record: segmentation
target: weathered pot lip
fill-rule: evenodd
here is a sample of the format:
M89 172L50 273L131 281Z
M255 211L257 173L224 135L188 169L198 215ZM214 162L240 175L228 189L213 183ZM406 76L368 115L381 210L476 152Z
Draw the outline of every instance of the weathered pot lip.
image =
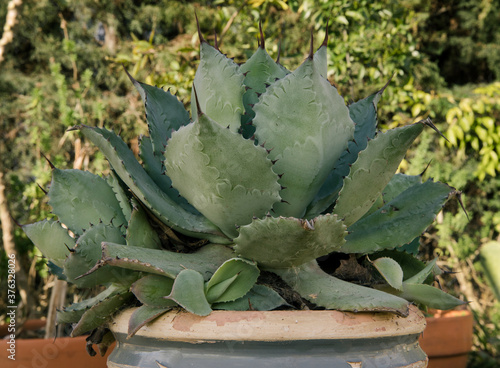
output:
M193 342L197 343L205 341L278 341L367 339L421 334L427 324L424 316L416 306L410 305L409 310L409 315L405 317L386 312L361 312L355 313L332 310L272 311L214 311L206 317L201 317L182 310L173 310L166 313L154 321L142 327L134 336L169 341ZM127 335L128 322L136 307L122 312L114 318L109 327L115 335Z

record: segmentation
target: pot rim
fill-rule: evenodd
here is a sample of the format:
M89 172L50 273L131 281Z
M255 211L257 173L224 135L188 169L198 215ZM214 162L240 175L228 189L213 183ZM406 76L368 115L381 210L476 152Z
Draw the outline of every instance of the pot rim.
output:
M152 322L142 327L134 336L169 341L197 342L212 341L281 341L314 340L365 339L421 334L426 325L426 319L416 306L410 304L408 317L403 317L389 312L343 312L334 310L236 311L213 311L210 315L203 317L178 309L169 311ZM115 317L109 327L114 334L128 334L128 325L131 315L137 308L126 309Z

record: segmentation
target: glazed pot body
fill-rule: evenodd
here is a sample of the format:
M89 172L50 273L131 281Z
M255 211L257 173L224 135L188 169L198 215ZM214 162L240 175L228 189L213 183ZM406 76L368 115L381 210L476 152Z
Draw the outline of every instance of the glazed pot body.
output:
M306 366L310 368L331 367L413 367L427 367L427 357L419 347L418 338L425 327L425 319L416 308L412 308L409 316L405 318L388 313L349 313L334 311L303 311L239 312L215 311L206 317L200 317L186 312L172 311L162 316L153 323L142 328L134 337L127 339L127 326L132 310L126 311L117 317L111 328L118 342L117 346L108 359L108 368L138 367L145 368L176 368L199 367L210 368L263 367L284 368Z

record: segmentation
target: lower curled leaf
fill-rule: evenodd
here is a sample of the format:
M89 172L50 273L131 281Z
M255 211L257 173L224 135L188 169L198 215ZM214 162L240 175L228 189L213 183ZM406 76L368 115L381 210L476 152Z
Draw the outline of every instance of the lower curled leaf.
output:
M440 271L438 266L436 264L438 258L435 258L435 259L429 262L424 269L419 272L410 278L406 279L405 281L406 283L415 284L420 284L424 282L436 270Z
M174 282L171 294L164 298L166 298L175 302L188 311L201 316L206 316L210 314L212 310L205 296L204 283L203 277L199 272L189 269L185 269L179 273Z
M126 292L128 290L122 285L113 284L96 296L68 306L57 312L57 324L66 323L77 323L86 311L98 304L113 296Z
M206 289L206 294L207 300L211 304L221 298L227 289L231 287L231 285L235 282L238 277L238 275L236 274L214 285L208 289Z
M84 313L72 332L71 336L73 337L81 335L94 329L102 325L111 320L113 314L116 312L129 302L133 296L131 292L124 292L112 296L94 305Z
M383 277L391 287L402 291L403 287L403 270L397 262L391 258L387 257L382 257L373 261L372 264Z
M430 285L424 284L416 284L404 282L403 285L403 292L399 294L400 297L412 302L423 304L430 308L445 310L451 309L467 303L447 293L440 289Z
M244 259L238 258L233 258L223 263L206 284L206 296L209 303L224 302L234 301L247 293L253 287L259 276L260 272L257 266L253 263Z
M298 268L282 269L276 269L270 270L278 275L304 298L317 305L329 309L336 309L346 311L377 311L392 312L404 316L408 315L408 302L402 298L381 291L358 285L338 279L328 274L321 270L315 260Z
M164 308L168 308L178 305L171 300L163 298L171 293L174 280L168 277L157 275L149 275L144 277L143 277L137 281L131 286L131 290L139 301L144 304L153 307Z
M128 328L128 338L132 337L138 330L146 324L152 321L160 316L164 313L171 309L170 307L155 307L147 305L142 305L134 311L130 318Z
M193 253L178 253L164 250L134 247L118 244L104 242L102 245L102 258L99 262L93 269L89 271L89 274L96 272L102 267L109 265L115 266L126 269L150 273L175 278L180 272L186 268L192 269L201 273L206 281L209 279L221 264L233 256L233 252L228 248L224 246L215 244L208 244L197 251Z
M212 309L245 311L249 310L264 311L270 311L282 306L289 306L287 302L274 290L266 286L255 284L249 292L240 298L232 302L216 303L212 305Z
M370 259L374 260L381 257L389 257L395 260L401 267L403 271L403 279L406 280L414 276L423 270L426 266L425 264L413 255L408 253L397 250L387 250L385 251L378 252L370 255ZM429 279L425 282L430 281Z

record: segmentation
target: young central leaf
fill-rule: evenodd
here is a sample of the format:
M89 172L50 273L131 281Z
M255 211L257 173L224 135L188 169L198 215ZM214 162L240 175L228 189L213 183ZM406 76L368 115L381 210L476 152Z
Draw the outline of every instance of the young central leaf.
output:
M383 89L368 97L348 106L351 119L355 122L354 140L348 143L348 147L343 153L330 174L323 184L312 203L309 205L306 217L312 218L318 215L327 209L334 203L343 184L343 178L349 174L350 167L356 160L360 152L366 148L368 141L374 138L376 133L377 117L377 109L376 104L380 99Z
M197 98L194 95L194 89L192 95L191 103L192 117L198 116L197 105L193 102L197 99L202 111L225 127L229 127L234 132L238 131L241 125L241 116L244 112L243 97L245 90L243 83L244 77L237 64L207 43L202 41L200 48L200 63L195 76L193 84L196 88Z
M228 302L233 301L243 296L250 291L256 282L260 272L257 266L253 263L247 260L239 258L233 258L233 259L226 261L214 274L211 279L207 282L205 287L207 300L211 303L220 302Z
M170 295L165 297L165 299L174 301L188 311L201 316L205 316L211 313L210 305L206 299L204 289L204 280L202 275L195 270L185 269L179 273L174 282L171 293Z
M181 129L173 134L165 153L165 167L174 187L199 211L227 235L233 238L237 236L236 225L246 225L252 221L253 216L261 217L270 211L275 202L280 201L278 177L272 170L272 162L266 158L266 150L254 145L252 141L246 140L239 135L221 126L206 115L202 113L195 122Z
M185 109L183 104L177 98L168 91L136 81L132 76L128 75L134 85L140 94L145 106L149 130L155 155L160 157L167 140L170 136L172 130L176 130L183 125L187 125L190 121L189 114Z
M269 156L272 160L277 160L274 170L280 174L284 174L280 182L286 189L282 191L282 198L287 202L279 203L273 209L281 216L303 217L306 206L310 203L346 147L348 141L353 138L354 125L343 99L336 90L320 73L313 59L307 59L297 70L272 84L260 98L259 102L253 107L256 114L253 122L256 127L256 136L259 142L265 142L266 148L272 149Z
M391 287L402 291L403 287L403 271L400 265L393 259L389 257L382 257L373 261L373 265L377 270L383 277Z
M240 67L240 71L245 75L244 83L247 89L243 96L243 100L245 107L245 113L241 119L244 138L250 138L255 132L255 128L250 123L255 116L252 106L258 102L258 95L265 92L266 86L274 83L276 79L280 79L287 75L288 71L275 62L263 48L259 47L257 51Z

